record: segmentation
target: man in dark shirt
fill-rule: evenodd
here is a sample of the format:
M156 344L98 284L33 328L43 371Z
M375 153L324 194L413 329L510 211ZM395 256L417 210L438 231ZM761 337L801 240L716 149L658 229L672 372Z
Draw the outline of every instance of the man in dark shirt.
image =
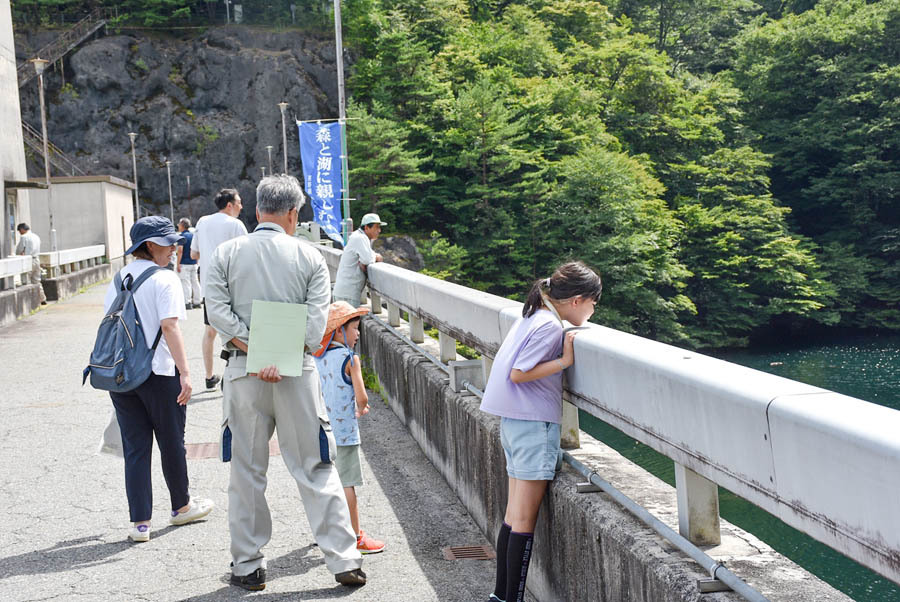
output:
M197 260L191 258L191 247L193 236L190 218L180 218L178 225L178 230L184 238L184 242L179 244L176 251L177 257L176 268L182 284L186 308L191 309L200 307L202 298L200 288Z

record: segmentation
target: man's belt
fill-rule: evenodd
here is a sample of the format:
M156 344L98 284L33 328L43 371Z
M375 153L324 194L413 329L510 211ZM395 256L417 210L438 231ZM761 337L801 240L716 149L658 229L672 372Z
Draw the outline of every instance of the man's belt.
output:
M231 357L235 357L244 356L248 354L241 350L235 349L231 350L223 349L220 354L220 356L223 360L228 361Z

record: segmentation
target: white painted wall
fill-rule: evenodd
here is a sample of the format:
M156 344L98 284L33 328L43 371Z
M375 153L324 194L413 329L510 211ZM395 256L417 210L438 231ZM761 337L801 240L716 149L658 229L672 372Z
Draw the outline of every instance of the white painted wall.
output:
M82 177L59 177L51 179L54 225L57 231L57 244L59 250L102 244L108 249L110 261L114 267L121 267L123 252L130 244L129 232L133 222L132 183L110 176L86 176ZM42 250L49 251L50 234L49 229L48 194L46 190L31 191L33 214L32 228L42 239Z
M25 191L18 191L14 216L10 215L7 208L7 196L4 181L23 181L27 179L25 158L21 126L20 107L10 1L0 0L0 177L0 214L3 220L0 226L0 257L8 256L18 237L10 228L10 223L30 222L29 192Z

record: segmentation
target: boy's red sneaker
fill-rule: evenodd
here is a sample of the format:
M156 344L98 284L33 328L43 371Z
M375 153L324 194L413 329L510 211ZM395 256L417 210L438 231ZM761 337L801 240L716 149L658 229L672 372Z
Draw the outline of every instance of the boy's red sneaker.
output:
M357 549L363 554L368 554L379 553L383 551L385 547L385 542L374 539L366 534L364 531L360 530L360 533L357 538Z

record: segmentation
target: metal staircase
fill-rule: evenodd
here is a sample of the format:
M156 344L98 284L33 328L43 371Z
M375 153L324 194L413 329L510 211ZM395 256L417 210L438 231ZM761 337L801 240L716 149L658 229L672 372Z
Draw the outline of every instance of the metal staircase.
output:
M86 17L64 32L52 42L42 48L36 53L34 58L42 58L53 64L104 26L115 13L111 9L96 8ZM74 175L85 175L84 171L55 145L48 140L48 151L50 163L64 174ZM24 141L36 154L43 162L43 139L41 133L23 120L22 124ZM25 60L17 66L17 76L19 88L23 87L38 75L29 60Z
M84 171L55 145L48 141L48 152L51 165L64 174L73 176L80 175L86 175ZM43 155L42 134L23 120L22 122L23 132L23 140L43 162Z
M90 14L63 33L51 43L43 47L36 53L34 58L40 58L48 60L51 64L56 62L105 25L114 14L110 9L96 8ZM36 76L35 70L27 59L17 66L17 76L20 89Z

